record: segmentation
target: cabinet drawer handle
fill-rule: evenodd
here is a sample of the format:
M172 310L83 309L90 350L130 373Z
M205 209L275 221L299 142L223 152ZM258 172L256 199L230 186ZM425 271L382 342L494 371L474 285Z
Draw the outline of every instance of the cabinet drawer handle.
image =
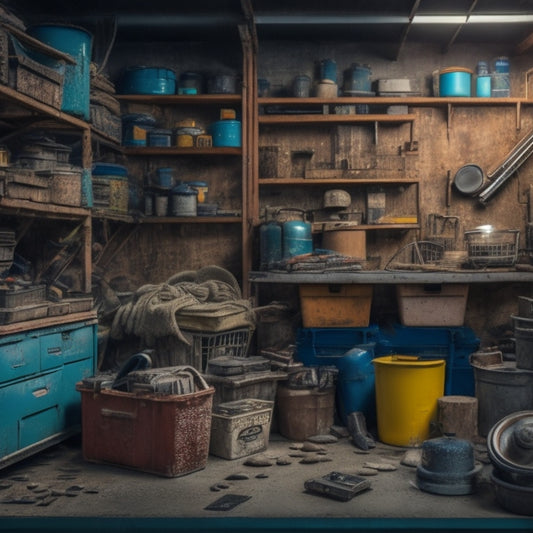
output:
M50 355L61 355L62 351L60 346L56 347L52 347L47 349L47 353Z
M32 392L32 395L37 398L42 397L48 394L49 393L49 389L45 387L44 388L38 389Z
M101 415L105 417L110 417L122 419L135 419L136 417L136 413L120 411L113 410L104 408L105 409L101 409Z
M17 364L14 364L10 367L13 369L17 369L25 366L28 364L25 362L21 362Z

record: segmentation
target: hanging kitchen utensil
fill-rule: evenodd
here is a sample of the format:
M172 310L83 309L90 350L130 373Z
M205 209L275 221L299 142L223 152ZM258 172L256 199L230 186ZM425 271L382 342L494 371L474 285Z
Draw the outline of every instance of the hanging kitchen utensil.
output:
M439 244L443 246L445 251L456 250L459 227L459 217L455 216L442 215L435 213L429 214L427 219L428 231L427 240Z

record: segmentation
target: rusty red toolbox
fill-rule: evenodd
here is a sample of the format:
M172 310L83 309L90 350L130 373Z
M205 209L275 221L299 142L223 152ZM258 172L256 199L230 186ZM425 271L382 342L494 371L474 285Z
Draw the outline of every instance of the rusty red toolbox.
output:
M209 452L212 408L214 388L207 385L201 376L197 376L200 384L196 393L177 395L163 395L151 393L136 394L112 389L103 389L96 391L78 381L76 388L81 394L82 418L82 448L84 459L93 462L112 464L168 477L182 476L205 468Z

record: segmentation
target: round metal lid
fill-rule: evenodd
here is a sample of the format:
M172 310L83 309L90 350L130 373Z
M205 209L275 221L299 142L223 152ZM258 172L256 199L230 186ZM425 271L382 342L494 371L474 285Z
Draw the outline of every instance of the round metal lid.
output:
M533 410L515 412L499 420L491 429L487 438L487 444L489 456L494 465L501 469L517 474L533 475Z

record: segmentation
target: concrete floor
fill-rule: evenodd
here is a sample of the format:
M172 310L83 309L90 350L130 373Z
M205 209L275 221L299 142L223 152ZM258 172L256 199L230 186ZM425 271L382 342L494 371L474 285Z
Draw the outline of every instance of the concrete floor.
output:
M267 450L262 454L272 459L272 466L248 466L244 463L251 457L228 460L209 455L205 468L180 477L168 478L120 467L86 462L82 457L81 438L75 437L0 471L0 531L219 531L421 531L533 531L533 519L509 513L498 505L489 477L492 469L481 446L475 448L482 465L475 493L464 496L443 496L420 491L416 485L416 468L400 464L407 449L378 443L368 454L358 448L346 437L332 443L319 445L325 449L322 455L296 450L292 442L272 432ZM353 474L359 473L366 463L374 463L373 474L368 476L372 488L345 502L306 492L303 485L307 479L324 476L332 471ZM250 498L230 510L205 510L208 505L227 495L245 496ZM376 470L376 463L394 465L395 471ZM293 455L321 458L320 462L301 463L302 458ZM291 464L277 465L277 458L288 458ZM228 476L242 479L227 480Z

